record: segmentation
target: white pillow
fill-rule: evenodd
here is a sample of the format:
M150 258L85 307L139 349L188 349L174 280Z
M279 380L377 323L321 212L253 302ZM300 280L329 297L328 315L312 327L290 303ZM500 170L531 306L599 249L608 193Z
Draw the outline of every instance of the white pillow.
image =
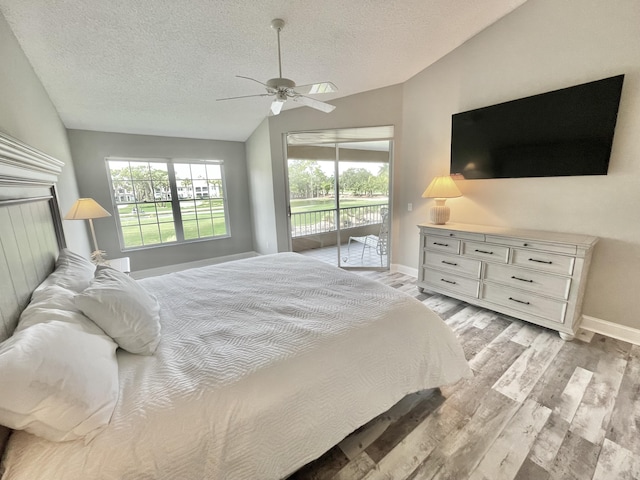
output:
M0 424L18 430L23 430L52 441L65 441L78 439L97 432L109 422L118 398L118 366L115 353L117 346L106 335L96 335L84 332L77 325L54 321L37 324L18 332L0 345L0 383L2 387L0 398Z
M21 314L18 325L15 331L23 330L35 324L56 321L74 324L87 333L91 333L100 335L104 335L104 331L82 313L74 303L75 292L55 285L52 285L45 288L41 288L38 293L33 295L30 303Z
M71 290L77 292L84 290L89 284L94 275L96 268L89 260L75 253L68 249L63 249L60 253L55 265L55 269L34 292L34 295L38 295L39 290L52 285L57 285Z
M159 306L157 300L128 275L108 267L99 267L89 286L81 293L75 296L75 303L78 308L108 334L122 348L134 354L152 355L160 340L160 333Z

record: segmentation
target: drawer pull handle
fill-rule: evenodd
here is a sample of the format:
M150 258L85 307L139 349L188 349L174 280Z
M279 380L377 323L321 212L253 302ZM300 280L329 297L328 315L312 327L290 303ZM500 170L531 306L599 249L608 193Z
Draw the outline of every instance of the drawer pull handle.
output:
M528 243L524 243L523 246L523 247L527 247L530 245Z
M510 278L525 282L533 283L533 280L520 278L515 276L513 276Z
M449 233L450 238L451 237L454 237L456 235L453 233Z
M458 264L456 263L445 261L441 261L441 263L453 266L458 266Z
M519 300L511 297L509 297L509 300L519 303L527 305L530 305L530 302L526 301Z
M550 261L541 260L537 259L530 258L527 260L534 262L546 264L550 265L554 262Z
M492 254L495 252L491 251L487 251L483 250L475 249L475 252L486 254Z
M436 242L433 242L434 245L442 246L447 247L450 245L448 244Z
M445 279L441 279L441 281L451 284L455 285L458 284L454 281L447 280Z

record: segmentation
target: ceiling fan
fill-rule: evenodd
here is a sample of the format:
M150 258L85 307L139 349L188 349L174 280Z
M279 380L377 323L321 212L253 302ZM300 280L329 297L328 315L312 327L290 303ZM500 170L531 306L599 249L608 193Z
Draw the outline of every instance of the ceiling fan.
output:
M336 106L320 101L305 95L313 94L330 93L337 91L337 87L331 82L324 82L297 86L293 80L282 77L280 42L280 33L284 26L285 22L281 19L275 19L271 21L271 28L277 31L278 45L278 55L279 77L270 79L265 83L249 77L237 75L235 77L247 79L262 85L266 88L267 93L232 97L217 99L219 101L253 97L275 96L271 106L271 112L275 115L279 114L285 102L289 99L315 109L328 113L334 110Z

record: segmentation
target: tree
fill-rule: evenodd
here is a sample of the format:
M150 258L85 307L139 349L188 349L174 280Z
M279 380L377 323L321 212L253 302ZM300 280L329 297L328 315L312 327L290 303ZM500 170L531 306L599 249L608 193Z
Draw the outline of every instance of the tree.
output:
M369 180L372 175L367 169L361 168L349 168L340 174L340 180L341 192L349 191L356 196L366 194L368 193Z

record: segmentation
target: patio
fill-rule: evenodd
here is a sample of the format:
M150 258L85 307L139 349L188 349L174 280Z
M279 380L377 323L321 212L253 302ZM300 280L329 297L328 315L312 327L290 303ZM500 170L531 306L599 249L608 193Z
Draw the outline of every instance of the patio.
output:
M345 267L376 268L387 267L387 254L381 256L377 254L375 247L365 246L362 243L352 242L349 249L346 241L341 247L340 251L342 258L341 266ZM312 257L327 263L338 266L338 249L337 245L334 245L325 247L299 251L300 254Z

